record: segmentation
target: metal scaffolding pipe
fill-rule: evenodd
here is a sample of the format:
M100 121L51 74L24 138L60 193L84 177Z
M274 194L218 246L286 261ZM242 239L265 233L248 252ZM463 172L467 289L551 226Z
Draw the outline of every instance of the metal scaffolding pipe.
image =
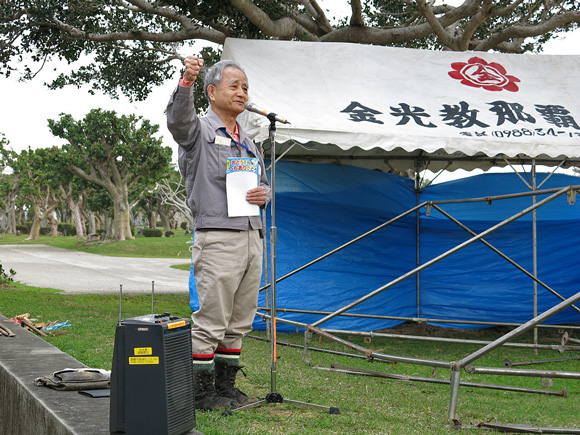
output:
M340 343L348 347L361 352L365 354L369 360L375 359L392 362L396 362L420 365L450 369L453 366L451 362L436 360L413 358L385 354L357 345L328 333L318 328L308 325L308 332L317 334L323 336ZM305 351L308 346L305 345Z
M440 200L431 202L434 204L452 204L456 203L491 202L498 200L512 199L532 196L539 195L551 194L559 192L562 188L549 188L551 189L538 190L540 191L523 192L512 194L508 194L484 197L462 199ZM580 190L580 185L574 185L570 186L566 186L565 189L568 190Z
M309 347L309 351L310 350L322 353L326 353L341 356L345 356L354 358L365 359L366 361L367 357L366 356L337 351L328 349L313 347ZM289 342L277 340L276 342L278 345L297 348L303 349L305 345L301 345ZM270 338L261 337L252 335L247 335L248 338L252 338L261 341L271 342ZM390 361L386 361L380 360L381 362L390 363Z
M456 365L460 368L464 367L488 353L513 338L534 327L573 304L580 300L580 291L573 296L560 303L517 328L468 356L457 362Z
M501 375L530 377L551 378L576 379L580 379L580 372L559 371L549 370L539 370L520 368L506 368L484 367L477 367L469 365L465 367L465 371L471 374Z
M450 398L450 402L448 414L448 418L456 424L460 423L459 419L456 412L458 399L458 395L460 383L461 370L454 366L451 371L450 379L451 393Z
M503 326L516 327L521 325L521 323L499 322L472 320L446 319L437 318L415 317L390 316L371 314L347 313L341 313L340 316L345 317L379 319L390 320L407 321L419 323L451 323L475 325L488 326ZM322 315L327 315L333 313L329 311L311 310L307 310L291 308L277 308L277 313L296 313ZM541 328L562 329L580 329L580 326L570 325L536 325ZM258 310L270 311L269 307L258 307ZM371 331L370 334L377 334ZM258 315L263 316L259 312ZM345 331L349 333L352 331ZM575 341L580 342L580 340Z
M542 364L560 362L571 361L576 360L580 360L580 356L575 357L563 358L556 359L537 360L513 362L508 359L504 359L502 362L502 366L507 367L512 367L526 365Z
M554 434L580 434L580 428L545 427L513 424L505 424L482 422L476 426L485 429L492 429L499 432L518 433Z
M330 369L322 367L316 367L317 369L326 370L350 374L357 374L367 376L380 377L390 379L406 381L431 383L448 385L452 382L450 380L434 378L385 373L355 368L351 368L332 364ZM479 388L492 389L506 391L560 396L567 397L567 389L565 388L559 391L553 390L539 389L482 383L469 382L461 381L460 386Z
M452 365L451 380L451 390L450 403L448 415L451 420L458 422L456 410L458 397L460 377L461 369L467 366L472 362L480 358L491 351L502 345L509 340L532 328L566 308L580 300L580 291L578 293L548 310L526 323L506 334L498 339ZM499 369L502 370L509 370L507 369ZM518 370L516 369L508 369L511 370Z
M491 343L493 341L464 339L458 339L443 337L428 337L412 335L383 333L336 330L324 328L323 330L329 333L336 334L345 334L362 336L403 339L412 339L420 341L427 341L451 343L472 344L483 345ZM530 343L515 343L507 342L502 345L508 347L522 348L539 349L563 351L580 351L580 346L545 345Z
M426 341L441 342L484 345L492 342L490 341L482 340L460 339L456 339L444 337L430 337L401 334L396 334L367 331L339 330L324 328L319 329L331 334L355 335L364 337L379 338L412 339L420 341ZM528 343L517 343L507 342L502 345L508 347L553 350L557 350L558 352L569 351L580 351L580 346L554 345L547 345ZM308 325L304 323L281 318L277 318L277 322L286 324L300 328L306 329ZM256 313L265 320L270 318L268 314ZM551 327L556 326L561 328L561 325L538 325L541 326ZM511 324L508 326L519 326L522 324Z

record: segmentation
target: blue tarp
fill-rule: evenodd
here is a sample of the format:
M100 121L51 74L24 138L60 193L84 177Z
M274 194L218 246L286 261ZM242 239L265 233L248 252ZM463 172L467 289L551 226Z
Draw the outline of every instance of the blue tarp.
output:
M412 187L413 181L397 175L348 166L279 162L276 167L277 277L282 276L416 206L417 199ZM416 276L412 276L352 309L347 313L408 317L524 323L533 317L533 281L479 241L420 272L420 313L417 306ZM278 308L333 312L416 268L416 217L414 213L277 284L276 300ZM538 277L564 297L570 297L580 290L580 269L577 264L580 253L580 204L570 206L565 195L538 210ZM429 186L421 195L420 202L481 197L530 191L516 173L481 175ZM480 203L442 205L443 209L472 230L479 233L532 205L532 197ZM423 207L420 213L420 254L421 265L472 237L467 232L433 209L428 216ZM532 244L532 213L486 237L486 240L529 271L533 271ZM402 321L346 317L338 317L320 326L326 328L370 331L395 326ZM542 189L580 184L580 177L555 174L543 185ZM539 314L558 303L560 299L538 285ZM580 314L569 307L546 323L580 323ZM323 316L315 314L287 313L279 312L277 317L311 324ZM295 327L278 323L279 331L296 331ZM265 329L265 323L257 318L254 329ZM444 326L471 328L475 326L449 323ZM259 306L265 306L265 291L260 293ZM266 224L270 227L270 211L268 207ZM538 174L539 184L547 174Z

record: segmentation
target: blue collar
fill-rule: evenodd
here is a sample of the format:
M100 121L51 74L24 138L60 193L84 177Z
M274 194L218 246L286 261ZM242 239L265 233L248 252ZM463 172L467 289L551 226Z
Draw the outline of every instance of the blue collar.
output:
M254 153L244 144L239 142L232 138L225 127L218 129L223 132L225 136L229 137L233 143L243 148L249 153L252 155L254 155Z

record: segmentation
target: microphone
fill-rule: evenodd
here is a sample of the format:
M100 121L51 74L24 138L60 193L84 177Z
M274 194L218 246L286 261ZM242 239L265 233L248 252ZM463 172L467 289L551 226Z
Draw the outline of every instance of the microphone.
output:
M245 109L249 111L253 112L271 119L273 118L274 120L284 124L290 124L290 122L286 119L280 116L275 113L269 112L259 107L255 104L250 102L246 102L248 103L245 103Z

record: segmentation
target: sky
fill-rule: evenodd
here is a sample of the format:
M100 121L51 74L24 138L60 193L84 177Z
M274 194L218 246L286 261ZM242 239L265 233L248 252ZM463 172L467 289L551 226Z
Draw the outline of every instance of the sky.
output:
M79 89L73 87L52 91L47 89L44 83L49 82L68 66L57 63L48 63L31 82L19 82L17 73L10 78L0 77L0 131L10 142L9 146L17 152L29 148L42 148L63 144L62 140L52 135L48 127L48 119L58 120L61 113L71 114L77 120L83 119L90 110L98 108L115 111L119 114L136 114L160 126L159 134L165 146L170 146L174 151L173 156L175 162L177 158L176 147L167 129L164 111L170 95L177 84L178 77L167 81L162 85L155 88L147 100L143 102L131 102L125 97L116 100L104 95L89 95L87 87ZM544 54L573 55L580 55L580 31L576 31L545 45ZM326 7L329 3L338 3L338 0L325 0L321 3ZM192 47L192 52L197 52L202 48L202 44ZM461 172L456 171L451 177L464 176ZM437 178L439 182L444 181L450 177ZM340 0L341 5L347 4L346 0ZM180 61L174 61L178 66Z

